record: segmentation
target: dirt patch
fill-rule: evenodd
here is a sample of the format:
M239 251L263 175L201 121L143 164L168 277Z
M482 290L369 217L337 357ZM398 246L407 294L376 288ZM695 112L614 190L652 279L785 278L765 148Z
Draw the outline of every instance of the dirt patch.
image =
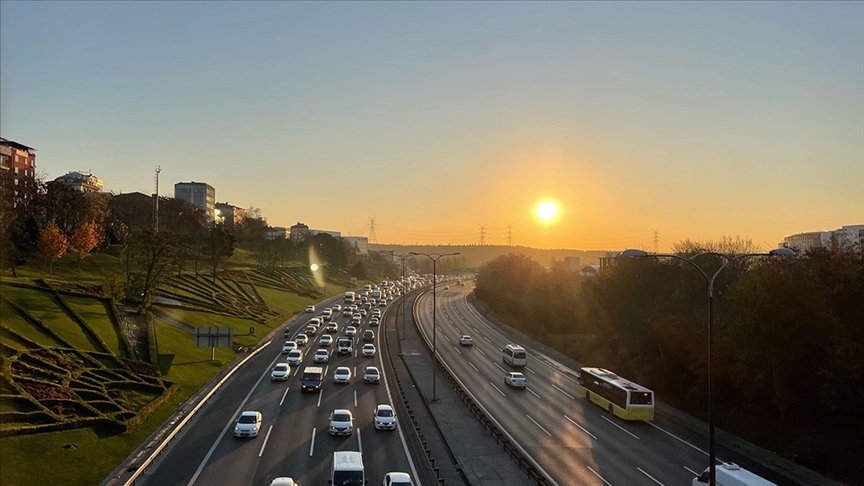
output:
M144 362L149 362L149 339L147 329L147 323L145 317L136 313L133 308L127 306L119 305L117 306L121 322L121 326L129 341L138 360Z

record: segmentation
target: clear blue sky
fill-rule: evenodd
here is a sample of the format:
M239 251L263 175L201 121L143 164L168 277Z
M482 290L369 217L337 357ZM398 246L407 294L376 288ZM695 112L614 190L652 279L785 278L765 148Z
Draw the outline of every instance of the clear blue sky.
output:
M244 207L259 206L271 224L288 226L300 220L317 229L359 231L374 216L381 242L477 243L480 223L486 225L487 243L504 244L505 226L512 223L515 244L608 250L648 244L652 230L659 229L664 247L682 239L715 239L725 234L746 236L769 248L787 234L864 223L864 2L763 3L411 2L230 3L226 2L0 2L0 6L0 123L2 136L38 148L38 167L51 179L72 170L90 170L104 181L106 190L152 192L154 166L162 165L161 194L172 195L175 181L205 181L216 187L217 200ZM540 225L532 216L532 207L542 198L555 199L561 211L554 224Z

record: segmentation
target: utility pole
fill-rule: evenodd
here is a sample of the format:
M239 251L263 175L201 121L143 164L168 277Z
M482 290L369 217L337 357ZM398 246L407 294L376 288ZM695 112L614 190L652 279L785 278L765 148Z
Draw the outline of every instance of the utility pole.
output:
M369 243L376 243L377 245L377 237L375 227L375 218L370 217L369 220Z
M154 231L158 232L159 226L159 175L161 171L161 166L157 166L154 177L155 181L154 186Z
M512 224L508 224L507 227L507 244L508 246L512 246Z
M659 253L659 230L654 230L653 233L653 252L655 253Z
M485 231L485 225L480 225L479 245L481 246L485 245L485 236L486 238Z

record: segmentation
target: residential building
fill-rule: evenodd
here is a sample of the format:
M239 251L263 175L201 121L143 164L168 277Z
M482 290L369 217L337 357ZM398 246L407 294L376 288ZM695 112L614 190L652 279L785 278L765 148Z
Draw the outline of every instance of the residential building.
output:
M817 248L833 248L837 247L860 248L864 242L864 225L848 225L832 231L819 231L799 233L787 236L778 245L795 250L797 253L802 254Z
M354 247L358 254L364 255L368 255L368 237L362 236L346 236L342 238L347 242Z
M325 230L321 230L311 229L309 231L310 235L324 234L328 234L334 237L335 238L341 238L341 232Z
M231 205L226 202L223 203L216 203L215 208L217 217L217 221L223 222L227 228L233 229L239 226L242 222L246 215L246 209Z
M36 149L11 140L0 137L0 170L12 172L13 183L16 187L15 194L17 195L22 188L35 183L36 153Z
M302 222L298 222L298 223L290 227L290 239L295 242L303 241L310 233L309 227Z
M206 183L193 181L191 182L180 182L175 184L174 189L174 198L181 199L187 201L205 211L205 214L209 221L215 221L215 188Z
M622 253L620 252L613 251L611 252L605 252L605 256L599 258L599 267L602 268L607 266L611 264L615 259L617 257Z
M80 192L89 193L101 193L103 189L103 182L91 173L79 172L68 172L68 173L55 179L51 184L60 184L68 186Z
M269 227L266 229L265 238L272 240L279 239L287 239L289 235L289 231L284 227Z

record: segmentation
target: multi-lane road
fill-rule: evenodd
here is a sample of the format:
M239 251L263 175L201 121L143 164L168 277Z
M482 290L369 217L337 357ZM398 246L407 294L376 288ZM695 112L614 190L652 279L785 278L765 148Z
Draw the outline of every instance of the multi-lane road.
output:
M472 289L470 283L463 287L451 284L448 289L439 285L437 299L437 348L439 357L474 397L546 473L551 480L561 486L576 484L616 486L621 485L686 485L707 467L707 453L698 436L684 432L659 418L651 422L622 420L580 397L574 371L527 346L528 364L524 371L528 381L527 389L513 389L504 384L504 375L512 369L502 361L502 350L511 340L478 313L466 298ZM427 292L416 301L415 314L428 341L432 340L432 294ZM460 346L459 339L464 333L473 336L474 346Z
M369 327L368 318L364 318L355 342L355 353L349 356L338 356L333 345L329 363L317 365L311 361L324 329L311 338L308 345L300 348L304 353L304 364L293 368L289 381L271 381L270 373L274 365L287 359L281 354L283 341L294 337L316 313L300 315L291 326L291 335L285 338L280 331L266 347L239 369L177 437L169 453L156 464L146 479L146 484L187 486L198 485L268 485L274 477L290 476L301 485L327 485L329 478L333 451L351 450L363 452L368 484L380 484L388 471L404 471L416 477L401 427L394 431L379 431L374 429L372 418L376 404L393 404L386 383L388 376L380 354L372 358L360 357L359 351L363 343L359 338L365 329L373 329L376 333L374 344L379 351L384 347L377 327ZM241 412L248 410L260 411L264 417L258 438L234 438L234 422ZM329 415L335 409L347 409L353 412L355 423L354 433L346 437L329 436ZM325 367L325 381L319 393L301 393L300 376L307 365ZM352 368L353 376L350 384L333 384L333 371L338 365ZM365 366L377 366L383 375L380 385L364 384L362 377ZM335 312L333 320L339 325L339 331L331 334L335 338L343 335L349 319Z

